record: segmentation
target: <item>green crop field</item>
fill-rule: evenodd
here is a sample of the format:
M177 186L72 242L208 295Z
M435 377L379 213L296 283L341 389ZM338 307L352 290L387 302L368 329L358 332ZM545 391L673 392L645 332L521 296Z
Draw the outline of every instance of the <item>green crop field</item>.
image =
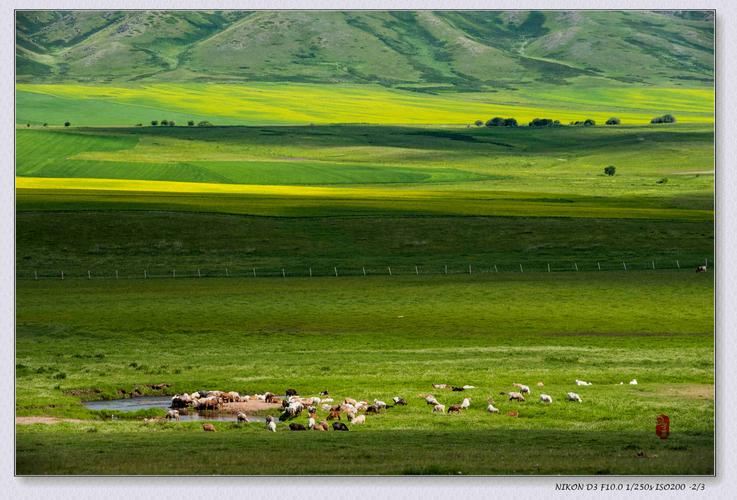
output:
M16 13L16 270L15 394L17 474L427 474L714 474L714 21L712 12L578 11L459 12L21 11ZM262 422L215 421L216 433L203 432L200 421L165 421L162 407L130 412L88 409L85 402L209 390L284 394L289 387L311 397L327 389L333 399L408 400L342 432L290 432L285 421L271 434ZM457 414L434 413L422 398L430 392L448 407L470 396L471 406ZM670 416L670 438L661 441L654 430L658 414ZM526 402L509 401L515 382L531 386ZM516 118L519 127L483 126L492 117ZM463 392L432 388L441 383L475 386ZM554 126L528 126L535 117L560 121ZM674 114L676 123L651 124L651 118ZM569 390L581 394L582 403L565 401ZM253 418L280 412L254 409ZM488 413L489 400L501 411Z

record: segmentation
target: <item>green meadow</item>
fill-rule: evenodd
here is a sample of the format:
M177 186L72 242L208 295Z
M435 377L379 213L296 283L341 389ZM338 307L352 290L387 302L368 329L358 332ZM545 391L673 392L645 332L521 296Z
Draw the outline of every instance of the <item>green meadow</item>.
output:
M19 281L16 343L17 417L47 415L60 423L16 425L16 467L19 474L510 474L713 474L713 275L682 271L591 273L504 273L481 275L341 278ZM247 393L279 392L293 386L307 396L329 389L331 396L389 400L396 395L406 398L408 406L392 408L345 433L293 433L280 423L276 434L267 433L260 423L215 422L217 433L203 433L198 423L143 422L152 413L111 416L83 408L81 399L119 398L120 391L161 394L145 385L168 383L167 394L215 387ZM458 415L435 414L419 395L431 392L447 405L472 397L472 407ZM533 392L525 402L511 402L498 393L513 390L514 382L529 383ZM662 412L671 416L671 438L662 442L655 434L655 418ZM477 388L461 393L432 389L432 383L471 384ZM565 402L566 391L579 392L582 404ZM487 399L493 399L500 414L486 413ZM554 397L550 406L537 401L542 392ZM593 386L576 387L576 378L590 381Z

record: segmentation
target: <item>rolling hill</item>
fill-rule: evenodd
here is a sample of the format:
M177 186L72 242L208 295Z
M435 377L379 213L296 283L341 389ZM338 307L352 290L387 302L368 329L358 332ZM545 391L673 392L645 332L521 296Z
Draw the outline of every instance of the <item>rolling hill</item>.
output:
M371 83L417 90L448 89L460 90L511 89L533 82L563 84L580 77L599 78L615 84L630 83L660 86L711 87L713 80L714 23L713 12L575 11L438 11L353 12L251 11L19 11L16 15L16 70L18 82L83 82L87 83L162 82L218 82L281 81L319 83Z

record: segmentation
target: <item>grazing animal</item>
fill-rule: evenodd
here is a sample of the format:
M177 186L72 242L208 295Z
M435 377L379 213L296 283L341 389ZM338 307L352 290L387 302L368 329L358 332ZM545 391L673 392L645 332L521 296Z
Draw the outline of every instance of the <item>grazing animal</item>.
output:
M705 265L698 265L696 269L696 273L706 272L707 270L707 266Z
M180 415L178 410L168 410L166 415L166 419L169 420L174 419L177 421L181 420L180 419Z
M321 407L323 411L329 411L331 409L330 405L326 404L322 404Z
M439 403L436 398L432 395L428 395L424 396L424 398L429 405L438 405Z
M321 402L326 403L330 403L334 402L333 398L325 398L321 400L323 401Z
M459 404L455 404L448 407L447 413L460 413L461 409L462 411L462 406Z
M327 420L341 420L340 410L331 410L327 418Z
M188 407L187 406L192 403L192 398L186 393L182 395L176 395L172 397L171 404L171 408L175 409Z
M346 424L341 422L335 422L331 425L335 431L347 431L349 430Z
M380 409L378 406L374 404L375 405L370 405L366 407L366 413L372 413L376 414L380 413Z
M365 415L358 415L348 419L350 420L352 424L357 425L364 424L366 420L366 419Z
M294 422L289 424L289 429L292 431L303 431L307 430L303 424L295 423Z
M544 383L541 381L540 381L536 383L537 387L544 387Z
M293 396L295 396L299 393L295 390L297 389L290 388L285 391L285 395L288 397Z
M446 384L432 384L432 387L436 389L443 389L447 388L448 385Z
M581 380L576 379L575 382L577 386L588 386L592 385L592 383Z
M464 398L464 399L460 405L461 409L466 409L470 407L470 404L471 398Z
M276 432L276 424L274 420L273 416L268 416L266 420L267 424L266 423L266 428L267 430L272 432Z
M636 379L632 379L629 383L631 385L638 385L638 383Z
M525 401L525 399L523 395L519 392L510 392L508 393L509 397L509 400L524 401Z
M462 387L453 386L452 389L452 391L456 392L460 392L466 390Z
M374 405L379 409L385 409L387 408L387 404L383 401L375 399L374 401Z
M433 412L440 413L445 413L445 405L440 404L436 404L433 408Z
M242 412L238 412L237 415L237 421L240 422L249 422L248 418L246 414Z
M357 403L358 402L354 399L350 398L345 398L343 402L345 404L350 404L355 406Z
M328 431L329 427L326 421L321 421L321 422L315 425L312 429L312 430L317 431Z
M573 401L581 403L582 401L581 396L576 393L572 392L568 392L567 395L567 400L569 401Z
M499 409L494 406L492 402L489 402L488 406L487 407L487 412L492 413L499 413Z
M215 432L216 430L216 429L213 424L207 423L206 423L202 425L204 431L209 432Z
M326 390L319 392L320 397L321 396L328 396L329 394L330 393Z
M396 396L392 398L394 399L393 400L395 404L396 405L403 406L407 405L407 403L403 398Z
M531 392L529 386L523 384L515 383L514 386L518 388L520 393L527 394L531 394Z
M540 401L544 403L548 403L549 404L553 402L552 397L549 395L545 394L541 394L540 397Z
M471 385L465 385L461 387L465 390L468 390L475 389L475 386Z
M510 410L512 411L507 412L507 416L513 417L517 417L519 416L519 412L514 410Z

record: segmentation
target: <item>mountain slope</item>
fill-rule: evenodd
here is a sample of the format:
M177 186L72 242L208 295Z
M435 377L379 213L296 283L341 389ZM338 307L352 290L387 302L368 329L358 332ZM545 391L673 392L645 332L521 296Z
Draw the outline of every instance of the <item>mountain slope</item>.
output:
M306 11L201 11L45 12L21 11L16 16L16 71L19 82L82 81L288 81L378 83L394 86L437 86L467 89L510 87L535 81L561 84L579 76L594 76L618 81L658 85L710 85L713 80L714 25L712 12L496 11L395 11L310 12Z

